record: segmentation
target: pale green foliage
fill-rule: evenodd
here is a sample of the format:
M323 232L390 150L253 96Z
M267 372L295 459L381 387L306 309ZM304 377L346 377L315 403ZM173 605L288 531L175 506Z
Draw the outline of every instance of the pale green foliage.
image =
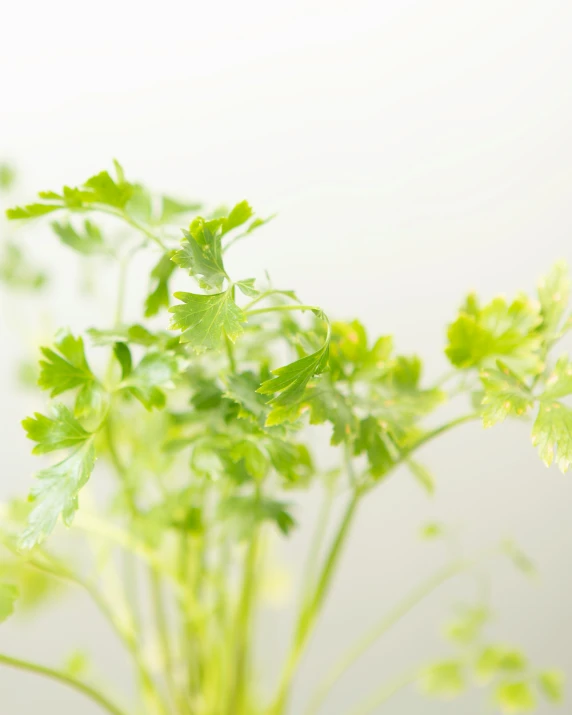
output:
M446 354L455 369L452 377L436 383L426 379L420 356L399 354L390 335L371 337L360 320L331 321L319 306L303 304L292 290L275 287L259 278L234 276L226 250L271 220L257 218L247 201L208 212L194 201L153 194L142 185L128 180L117 162L112 173L103 170L78 186L40 193L38 201L9 210L6 216L22 222L59 212L52 228L58 241L99 265L104 292L118 290L114 321L73 334L65 330L41 350L38 384L56 403L22 422L37 455L61 452L36 474L28 506L6 516L0 534L12 560L0 569L0 619L10 615L18 586L24 606L31 574L84 587L110 621L135 661L139 699L128 712L182 715L286 715L293 677L324 603L359 502L403 466L429 495L436 491L436 480L416 451L457 424L480 418L487 427L509 418L525 419L537 410L532 434L543 460L567 469L572 459L572 410L566 400L572 393L572 368L566 355L555 364L551 349L571 324L566 312L571 283L561 262L539 283L538 297L496 298L484 304L471 294L449 328ZM320 487L332 501L348 499L337 528L324 524L327 544L317 537L298 612L291 651L272 703L262 703L252 656L253 626L262 595L270 534L286 537L297 527L299 492ZM558 671L534 671L518 648L482 641L489 610L480 605L460 611L445 630L455 654L422 669L417 679L425 694L452 699L476 681L488 684L497 707L507 713L531 710L541 694L550 702L560 702L564 688ZM45 542L59 522L71 526L81 500L93 505L78 524L89 536L96 567L79 568L69 556L57 557L58 540ZM8 247L0 278L11 287L37 289L44 281L19 248ZM325 471L313 457L310 426L326 425L337 462ZM126 281L147 289L140 315L127 315ZM422 528L423 539L448 542L455 534L437 522ZM441 417L440 406L464 393L467 407L456 417ZM63 665L68 678L85 679L85 658L80 654ZM521 570L532 572L530 560L512 543L502 549ZM147 275L130 259L144 249L151 251ZM94 500L83 491L90 480L105 482ZM41 600L49 590L40 580L32 588ZM153 628L145 608L147 594L153 602ZM121 578L113 571L120 560L126 566ZM112 225L120 221L126 230L117 236ZM110 275L118 274L121 284L110 287ZM172 292L175 281L191 291ZM140 584L149 571L150 589Z

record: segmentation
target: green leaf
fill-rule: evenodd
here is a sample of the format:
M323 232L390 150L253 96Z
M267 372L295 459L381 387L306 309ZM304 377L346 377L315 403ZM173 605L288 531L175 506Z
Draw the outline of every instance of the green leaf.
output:
M503 714L518 713L529 712L535 710L537 705L536 697L529 683L525 681L515 681L513 682L506 682L499 685L495 693L495 701Z
M126 380L132 371L132 357L131 352L127 344L123 342L116 342L113 348L113 352L121 367L122 373L122 380Z
M61 404L55 404L53 408L53 417L48 417L36 412L33 417L26 418L22 421L22 425L26 431L29 439L38 443L32 450L34 454L43 454L52 451L72 447L76 447L89 439L90 435L75 418L68 408Z
M126 389L149 410L156 408L161 408L165 405L166 399L162 389L173 389L175 385L175 380L182 370L183 362L179 357L171 353L163 353L154 352L146 354L139 363L121 383L121 388Z
M524 671L527 665L526 657L521 651L500 645L492 645L487 647L479 654L475 667L475 672L478 680L482 683L490 682L494 678L501 673Z
M19 591L18 587L12 584L4 583L0 583L0 623L1 623L8 619L14 613L14 605L19 596Z
M379 423L374 417L370 416L360 421L358 436L354 445L354 454L358 455L364 452L367 454L370 470L372 476L378 478L382 476L393 466L394 462L390 448L390 442L385 432Z
M41 351L45 359L40 361L40 373L38 381L38 385L43 389L50 391L50 396L54 397L76 387L81 387L89 383L93 383L96 379L92 372L86 359L83 340L81 337L75 337L70 333L66 331L60 334L55 343L56 350L42 346Z
M485 608L478 607L476 608L468 608L457 618L447 625L445 632L446 636L454 642L466 645L476 640L489 617L489 613Z
M274 522L278 528L284 535L288 535L297 523L287 509L289 505L282 502L266 498L258 498L254 496L231 496L223 500L219 506L219 514L220 518L229 520L237 533L238 538L246 538L252 534L253 530L266 521Z
M253 422L257 423L265 420L268 410L265 400L261 395L256 392L259 385L259 380L253 372L244 372L237 374L231 374L227 379L227 387L224 396L239 405L238 417L242 419L247 419Z
M243 225L253 216L253 212L252 208L246 200L244 200L234 206L227 218L223 219L221 228L223 235Z
M172 259L175 253L171 251L164 254L152 270L150 275L151 281L151 290L145 301L145 317L151 317L159 313L162 307L168 308L170 303L169 297L169 281L176 267Z
M39 203L35 203L6 210L6 217L10 220L30 219L39 217L60 209L62 207L58 205L41 204Z
M414 460L408 459L406 463L415 479L422 488L431 496L435 493L435 481L432 475L425 466Z
M497 368L482 370L480 374L480 378L484 388L481 413L484 427L488 428L499 422L503 421L508 416L522 416L532 407L534 400L530 390L524 382L501 361L497 361Z
M244 295L248 297L257 297L261 293L255 287L255 278L251 278L236 282L235 284Z
M532 444L537 447L540 457L546 466L550 466L554 459L562 472L566 472L572 461L572 409L559 402L541 401L537 417L532 430Z
M245 320L244 313L233 300L231 289L222 292L208 295L203 295L181 292L175 293L175 297L183 302L168 309L173 315L171 329L178 329L182 331L180 342L189 344L197 352L220 348L224 337L228 337L233 343L243 331L241 323Z
M462 693L466 689L465 677L461 663L451 660L436 663L424 669L421 674L420 684L423 691L429 695L445 699L453 699Z
M256 392L267 395L276 394L269 402L272 408L266 420L267 426L275 425L287 421L295 421L299 416L306 387L311 378L323 372L327 367L329 351L329 339L327 339L323 346L315 352L287 365L272 371L274 377L262 383Z
M502 298L496 298L481 309L474 296L470 296L469 301L455 322L450 325L448 331L448 345L445 351L447 356L454 366L462 369L494 367L499 358L510 368L520 374L537 375L543 367L541 352L543 340L537 329L542 321L542 317L536 305L524 297L520 297L509 304Z
M191 223L189 232L183 231L184 237L182 244L182 249L174 253L171 261L189 271L190 275L197 278L201 287L208 289L221 290L224 282L228 277L224 268L222 254L220 225L220 221L206 221L199 216Z
M243 440L232 446L231 453L232 458L237 461L244 460L244 464L247 471L254 479L261 480L266 476L269 468L269 461L266 455L253 441L247 440Z
M310 407L310 424L321 424L327 421L331 422L333 426L331 441L332 446L340 444L345 440L351 440L359 430L359 421L353 412L349 400L334 386L326 373L316 386L307 389L304 398L304 404Z
M100 254L110 252L105 244L100 230L97 226L87 219L84 223L83 232L76 230L72 224L68 222L64 223L53 222L51 225L53 230L63 243L78 252L84 255Z
M60 516L65 526L70 526L78 506L78 493L87 482L93 470L95 462L95 451L92 440L88 439L62 461L37 473L37 482L31 489L30 500L34 503L34 507L28 518L28 525L22 535L19 543L21 548L29 549L43 541L53 530Z
M166 196L162 196L162 207L160 221L162 223L169 223L172 219L177 218L183 214L195 212L201 209L201 203L181 201L172 197Z
M565 678L563 672L556 670L542 671L538 676L538 680L541 691L548 701L558 704L562 702L564 698L564 684Z
M85 188L90 189L93 193L91 200L94 202L100 203L121 209L125 207L133 192L133 186L126 182L123 175L123 171L121 170L118 177L118 182L114 181L107 171L103 171L87 180L84 185Z
M538 293L541 307L542 323L542 330L546 332L550 337L554 337L558 330L562 319L567 308L570 295L571 285L568 266L565 261L559 261L552 268L547 275L542 277L538 285Z

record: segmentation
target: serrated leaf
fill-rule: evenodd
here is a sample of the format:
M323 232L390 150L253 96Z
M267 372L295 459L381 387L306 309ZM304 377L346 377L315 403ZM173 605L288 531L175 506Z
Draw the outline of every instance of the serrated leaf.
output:
M220 221L205 221L202 217L198 217L191 223L189 231L183 231L184 238L181 244L182 248L172 256L172 261L184 269L188 270L190 275L196 277L202 287L220 291L227 276L224 266L222 255L220 225Z
M537 330L542 320L539 309L531 301L521 296L509 304L502 298L496 298L481 309L474 298L469 302L470 308L462 311L456 321L449 326L446 354L454 366L463 369L478 367L482 368L493 367L498 359L502 360L508 367L520 374L536 375L543 367L541 355L542 337Z
M28 518L28 525L22 535L19 543L21 548L29 549L43 541L53 530L60 516L65 526L70 526L78 506L78 493L91 476L95 463L95 451L92 440L88 439L62 461L37 473L37 481L30 491L30 500L34 503L34 507Z
M62 206L36 203L35 203L6 210L6 217L10 220L30 219L40 217L52 212L60 209Z
M271 409L266 422L267 426L279 424L285 421L295 421L299 416L306 387L311 378L323 372L327 367L329 352L329 339L327 339L323 346L317 351L287 365L272 371L274 377L262 383L257 391L261 394L270 395L276 395L269 402Z
M48 417L38 413L34 413L34 417L27 418L22 421L22 425L27 433L27 437L38 444L32 450L34 454L43 454L52 451L72 447L76 447L84 442L90 437L90 433L83 428L67 407L61 404L57 404L52 407L53 417Z
M6 620L13 614L15 603L19 596L19 590L17 586L12 584L0 582L0 624Z
M205 295L181 292L175 293L175 297L183 303L174 306L169 309L173 316L171 328L183 331L179 340L183 343L187 343L198 352L220 348L225 335L233 342L244 331L241 324L245 319L244 313L235 302L229 289L220 293Z
M530 684L527 681L503 682L497 688L495 694L495 702L503 714L521 713L528 712L535 710L537 704L536 697Z
M70 222L63 223L54 222L50 225L63 244L84 255L100 254L110 252L105 244L100 229L90 221L86 219L82 232L76 230Z
M482 400L481 413L484 427L488 428L499 422L503 421L508 416L522 416L533 406L534 399L530 390L524 382L501 361L497 361L497 368L482 370L479 376L484 387L484 392Z
M236 282L235 284L244 295L248 297L257 297L261 293L255 287L255 278L251 278Z
M182 368L181 360L175 355L171 353L153 353L146 354L139 363L121 383L121 387L127 390L149 410L164 407L166 399L162 389L173 389L175 385L175 380Z
M337 445L346 440L350 440L358 433L359 422L352 409L351 404L329 379L329 375L324 375L317 385L306 390L304 397L304 404L310 407L310 424L321 424L329 420L333 426L331 445Z
M171 251L164 254L152 270L150 275L151 283L151 288L145 302L145 317L151 317L159 313L162 308L168 308L170 303L169 281L176 267L172 259L176 252Z
M564 688L565 678L563 672L556 670L542 671L538 676L538 682L541 690L546 699L552 703L561 703L564 698Z
M537 448L542 461L549 467L555 459L560 471L565 472L569 467L572 460L572 409L559 402L542 401L532 431L532 442Z
M67 391L95 381L95 377L92 372L86 359L83 338L75 337L67 331L60 334L55 343L56 350L46 347L39 348L45 359L40 361L40 373L38 381L38 385L43 389L50 391L50 396L54 397Z
M259 384L258 378L251 372L244 372L237 374L231 374L227 379L227 387L224 396L239 405L238 417L244 419L248 419L256 423L264 419L268 411L265 400L257 391Z

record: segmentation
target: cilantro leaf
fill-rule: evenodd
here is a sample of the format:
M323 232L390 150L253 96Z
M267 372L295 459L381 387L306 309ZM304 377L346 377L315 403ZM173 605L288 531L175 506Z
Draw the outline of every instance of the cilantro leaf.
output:
M307 388L303 402L310 407L310 424L321 424L327 421L331 422L333 426L331 445L338 445L355 434L358 428L358 421L353 411L350 403L346 398L335 386L327 373L316 386Z
M14 613L14 605L19 596L19 591L18 587L12 584L0 582L0 623L8 619Z
M175 387L175 380L182 368L182 362L179 357L171 353L152 352L145 355L139 363L127 376L121 384L122 388L126 389L148 409L161 408L165 405L166 399L162 389L171 389Z
M255 287L255 278L250 278L239 281L235 283L236 287L247 297L257 297L261 293Z
M35 505L28 518L28 525L20 539L20 548L29 549L43 541L53 530L60 516L65 526L70 526L78 506L78 493L91 476L95 463L95 450L92 439L87 439L64 460L37 473L37 483L31 488L30 499Z
M525 297L519 297L509 304L502 297L496 298L483 308L479 307L475 296L471 295L456 321L448 327L448 345L445 351L448 358L455 367L462 369L495 366L496 360L501 359L509 368L519 373L535 375L542 369L541 351L543 340L537 329L542 320L539 308Z
M52 205L46 204L35 203L6 210L6 217L10 220L15 220L36 218L47 214L62 208L60 205Z
M504 420L508 415L517 416L523 416L533 404L534 400L532 393L524 382L501 361L497 361L497 368L482 370L479 376L484 387L484 393L481 412L484 426L486 428Z
M287 421L295 421L299 416L306 387L311 378L325 371L328 363L329 349L329 335L323 346L315 352L289 364L272 371L274 377L262 383L256 392L267 395L276 394L269 402L272 408L266 420L267 426L275 425Z
M174 294L177 299L181 300L182 304L171 307L169 311L174 314L170 328L182 330L181 343L189 343L193 349L197 352L219 348L225 335L233 342L244 331L241 324L245 319L244 313L233 300L231 288L223 292L205 295L182 292L178 292Z
M572 365L564 355L558 361L550 377L546 380L544 392L539 397L540 403L539 410L532 431L532 444L537 447L541 458L546 465L550 467L554 459L556 450L556 461L561 471L565 472L569 467L572 460L572 409L558 400L572 393Z
M96 379L89 366L85 355L83 339L81 337L75 338L70 332L63 332L55 343L57 352L47 347L40 348L45 359L40 361L40 373L38 384L41 388L50 391L50 396L54 397L71 389L82 386Z
M35 454L43 454L52 451L80 445L88 440L90 435L76 419L67 407L61 404L55 404L53 408L53 417L48 417L36 412L33 417L25 418L22 423L28 438L38 443L31 451Z
M374 417L370 416L361 420L359 426L359 432L354 444L354 454L358 455L365 452L367 456L372 476L378 478L384 475L393 465L394 461L391 449L391 442L387 434L378 421Z
M264 398L256 391L260 383L255 374L251 372L244 372L237 374L231 374L227 379L226 389L224 396L239 405L238 417L242 419L247 419L253 422L257 423L264 420L267 414L268 409Z
M151 290L145 301L145 317L151 317L159 313L162 307L169 308L169 281L176 267L172 260L175 252L166 252L160 259L151 272L150 276L152 285Z
M484 683L489 682L498 675L503 672L516 672L524 670L527 664L525 656L520 651L501 645L489 645L480 654L476 662L475 671L479 682Z
M198 217L191 223L189 232L183 231L184 237L181 250L177 251L172 258L174 263L189 271L190 275L197 278L201 287L220 291L227 276L223 263L221 243L220 220L205 221L202 217Z
M105 244L100 230L95 224L87 219L84 223L83 232L76 230L72 224L68 222L64 223L54 222L50 225L63 244L84 255L100 254L109 252Z

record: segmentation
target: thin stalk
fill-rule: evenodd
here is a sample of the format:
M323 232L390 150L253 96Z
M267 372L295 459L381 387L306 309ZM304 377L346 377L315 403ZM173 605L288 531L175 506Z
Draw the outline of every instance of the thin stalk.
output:
M306 715L315 715L325 700L327 695L338 680L369 648L421 602L443 584L455 576L470 568L475 563L471 561L458 561L447 566L429 578L414 590L400 603L351 647L348 652L339 659L319 686L306 711Z
M4 654L0 654L0 664L46 677L74 689L87 697L97 704L104 710L112 715L128 715L126 711L122 710L97 689L63 672L32 662L12 657Z
M270 296L275 295L285 295L285 291L277 289L270 289L261 293L257 296L244 307L244 311L249 311L254 305ZM298 299L291 295L286 295L297 303L301 303Z
M298 619L293 645L291 649L285 665L278 689L278 693L270 711L274 715L282 715L286 707L292 680L324 601L355 515L361 497L365 492L365 488L356 488L343 517L319 577L314 595L306 607L302 609ZM459 425L477 418L478 414L473 413L452 420L426 433L413 445L401 454L386 474L385 478L412 455L415 451L436 437ZM346 452L347 468L351 476L352 463Z
M281 715L286 707L292 680L328 591L335 570L342 552L348 533L359 503L362 492L355 490L345 512L319 578L313 595L308 598L306 604L302 609L297 623L293 645L291 649L279 684L277 696L270 711L274 715Z
M299 304L291 305L271 306L264 308L260 308L252 310L246 310L245 313L247 317L259 314L274 312L302 311L310 310L311 311L318 311L322 310L318 306Z
M318 563L320 554L326 534L334 500L334 488L328 485L320 511L305 567L302 582L303 586L302 597L305 602L308 596L308 591L313 583L314 575L318 570Z
M155 571L149 569L149 578L151 589L151 596L156 628L157 638L161 648L162 664L166 682L170 697L174 704L180 704L177 685L174 678L174 666L169 635L170 631L166 616L161 583L159 578Z

